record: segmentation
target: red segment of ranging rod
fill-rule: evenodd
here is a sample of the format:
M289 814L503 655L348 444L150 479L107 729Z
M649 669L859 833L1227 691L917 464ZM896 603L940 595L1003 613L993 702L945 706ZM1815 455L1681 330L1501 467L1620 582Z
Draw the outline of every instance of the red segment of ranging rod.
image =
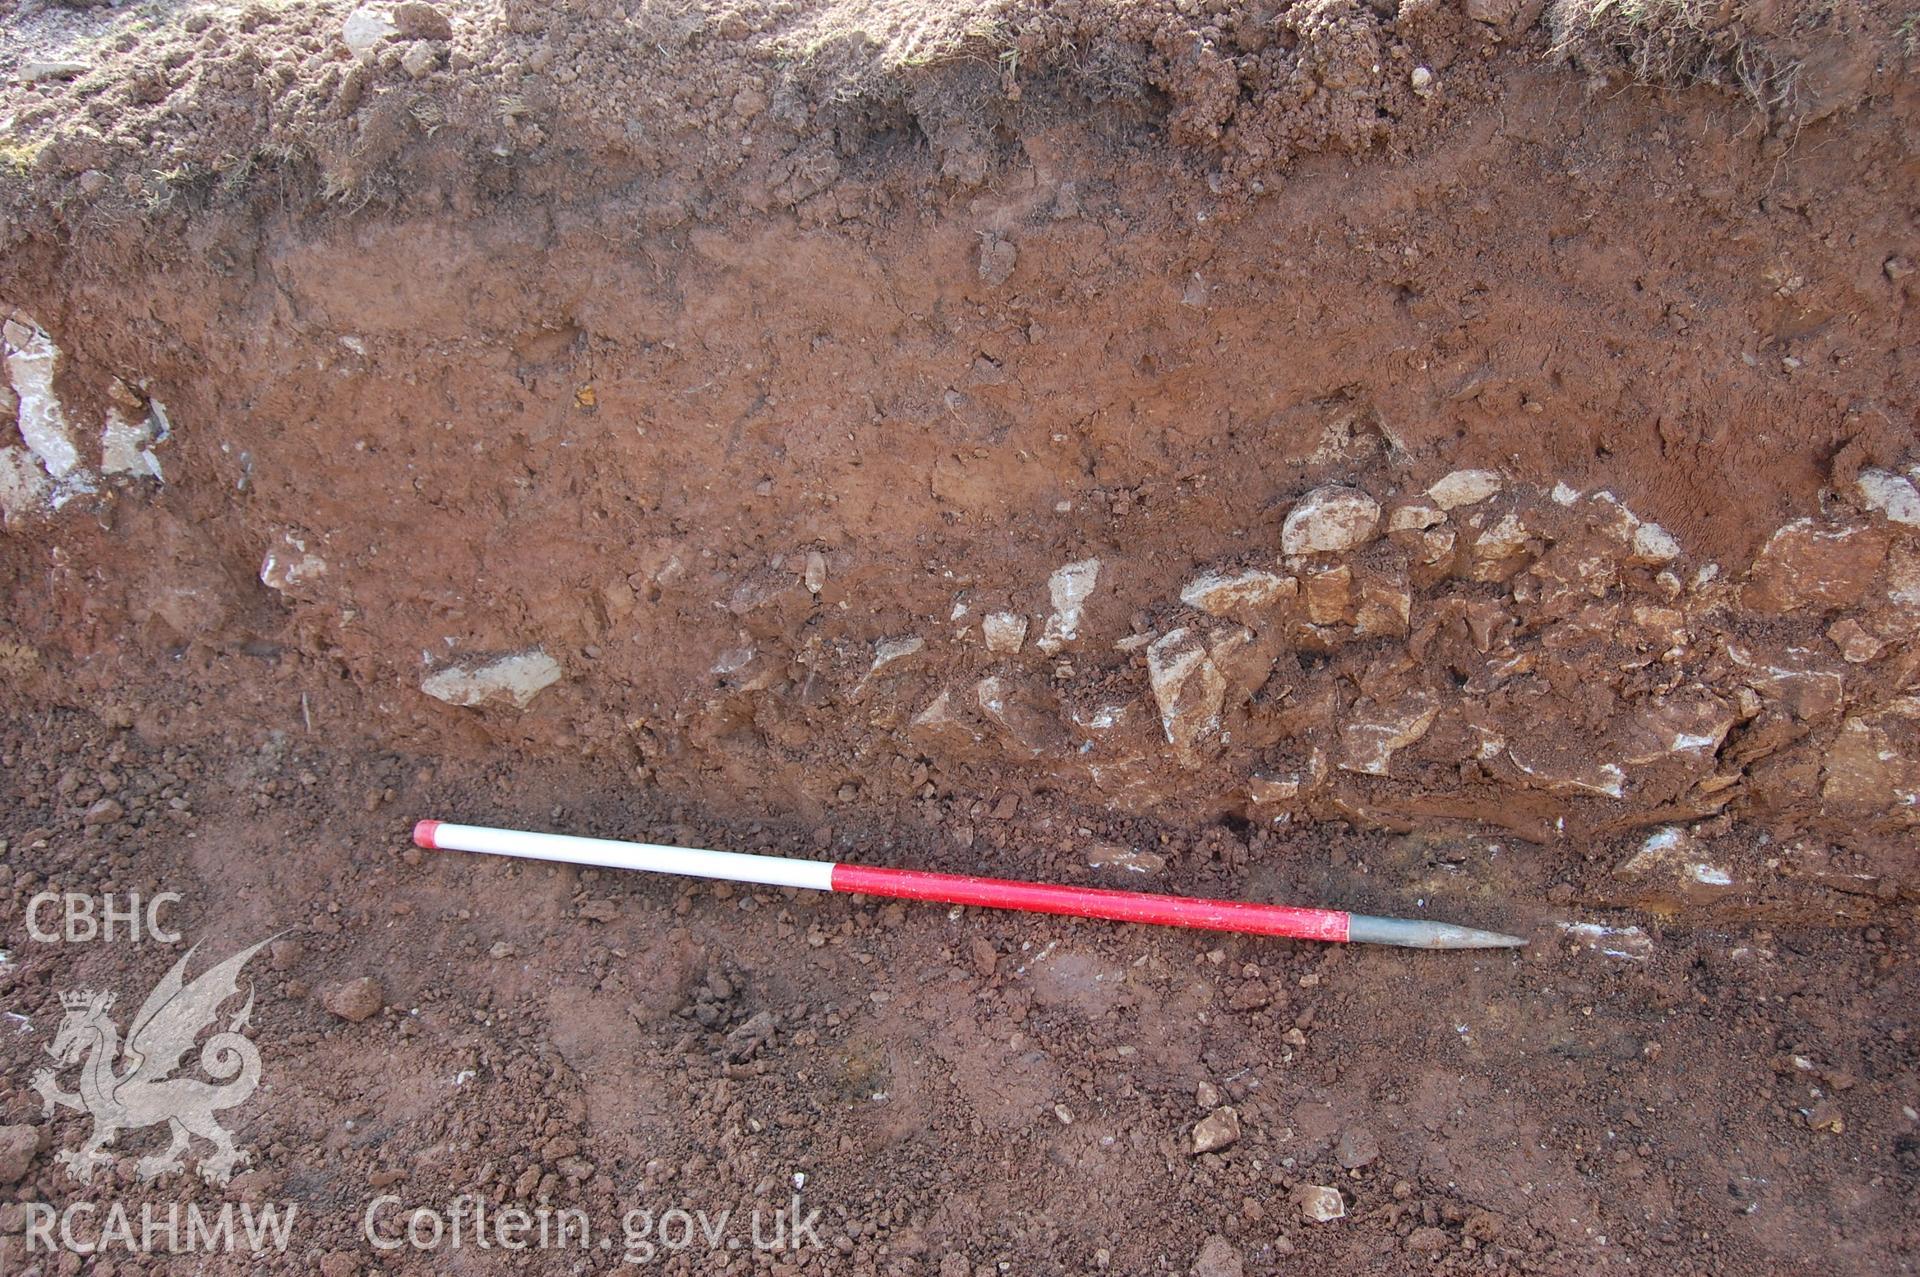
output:
M935 872L841 864L834 865L831 878L832 890L886 897L1131 922L1343 943L1349 941L1349 914L1343 911L1027 882Z
M1381 918L1330 910L1025 882L955 874L838 864L829 862L464 825L424 819L414 826L414 842L425 848L770 885L1133 922L1337 942L1363 942L1436 949L1519 947L1526 943L1522 938L1421 920Z

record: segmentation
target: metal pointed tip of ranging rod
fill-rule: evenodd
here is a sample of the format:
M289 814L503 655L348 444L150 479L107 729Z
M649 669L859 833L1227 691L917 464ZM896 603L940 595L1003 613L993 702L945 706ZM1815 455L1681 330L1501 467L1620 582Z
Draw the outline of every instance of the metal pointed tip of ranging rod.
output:
M1404 947L1434 949L1480 949L1525 947L1529 942L1521 937L1443 923L1352 914L1349 923L1349 942L1385 944Z

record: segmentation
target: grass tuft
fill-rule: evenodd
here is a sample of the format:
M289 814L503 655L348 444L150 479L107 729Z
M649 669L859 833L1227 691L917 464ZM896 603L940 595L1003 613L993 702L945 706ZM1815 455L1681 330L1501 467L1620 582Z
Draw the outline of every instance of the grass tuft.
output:
M1622 73L1638 84L1660 87L1712 86L1747 96L1761 112L1776 119L1793 114L1802 61L1795 51L1806 47L1798 41L1756 36L1744 17L1743 7L1727 0L1556 0L1549 15L1556 55L1590 70ZM1838 22L1838 0L1812 0L1793 22L1801 33L1831 28Z

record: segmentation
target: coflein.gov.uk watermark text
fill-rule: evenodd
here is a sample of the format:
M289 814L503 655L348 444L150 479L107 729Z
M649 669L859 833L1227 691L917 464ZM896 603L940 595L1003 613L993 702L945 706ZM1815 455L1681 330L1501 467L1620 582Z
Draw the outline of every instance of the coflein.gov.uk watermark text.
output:
M696 1250L788 1252L822 1248L817 1230L821 1209L804 1210L797 1192L786 1205L767 1210L756 1206L743 1217L731 1208L712 1211L674 1206L657 1211L641 1206L623 1212L618 1229L598 1229L586 1211L576 1208L494 1206L475 1196L464 1195L437 1206L407 1206L400 1197L385 1194L369 1203L361 1219L365 1240L379 1251L460 1249L617 1251L626 1264L649 1264L678 1253Z

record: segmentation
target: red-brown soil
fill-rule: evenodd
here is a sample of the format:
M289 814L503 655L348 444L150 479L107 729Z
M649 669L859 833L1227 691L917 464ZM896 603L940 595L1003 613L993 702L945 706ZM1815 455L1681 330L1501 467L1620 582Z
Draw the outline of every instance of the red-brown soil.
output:
M1920 1069L1912 1006L1920 814L1920 511L1915 484L1913 48L1895 13L1741 8L1696 42L1481 2L1435 5L890 8L447 7L453 37L390 38L350 56L340 6L13 11L0 59L88 62L0 95L9 157L0 257L13 425L0 419L0 669L1 1009L0 1116L41 1142L0 1208L3 1271L79 1271L78 1259L27 1250L25 1203L294 1201L303 1216L284 1255L91 1260L87 1271L613 1271L613 1252L377 1251L359 1227L369 1200L577 1206L616 1233L623 1211L784 1205L798 1173L826 1246L779 1260L807 1273L1912 1272L1920 1239ZM1429 916L1527 934L1522 953L1360 951L618 877L410 851L406 830L423 817ZM155 1133L127 1134L89 1188L56 1162L87 1122L43 1115L31 1082L74 988L116 989L127 1015L189 943L219 957L281 932L249 969L263 1090L227 1118L254 1165L228 1185L135 1175ZM42 891L181 893L182 946L40 943L24 912ZM660 1262L674 1272L783 1271L769 1256L701 1247ZM1231 1106L1238 1142L1196 1155L1194 1125ZM533 683L486 696L490 664L517 657ZM348 1020L343 985L376 979L376 1013ZM1339 1189L1344 1219L1302 1217L1312 1187Z

